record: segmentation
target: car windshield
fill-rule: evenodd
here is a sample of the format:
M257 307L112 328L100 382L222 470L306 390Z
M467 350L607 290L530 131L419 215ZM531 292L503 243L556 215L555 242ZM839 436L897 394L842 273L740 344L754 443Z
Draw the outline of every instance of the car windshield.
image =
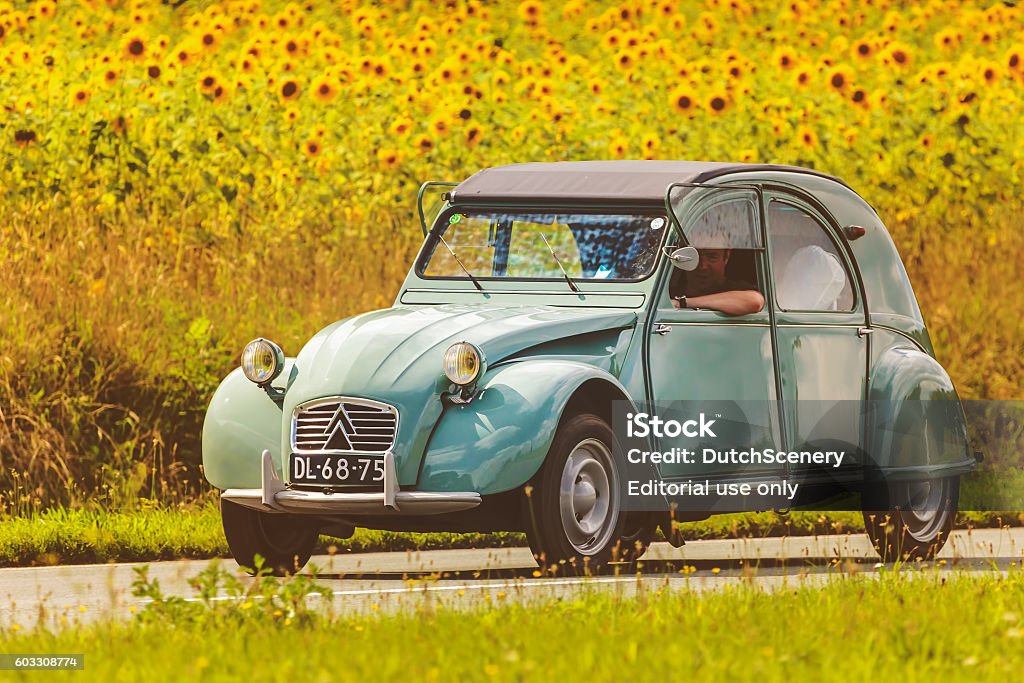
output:
M665 216L653 214L567 213L482 209L458 209L441 216L439 226L432 233L418 268L420 276L468 278L469 274L476 278L604 280L639 280L651 273L667 223Z

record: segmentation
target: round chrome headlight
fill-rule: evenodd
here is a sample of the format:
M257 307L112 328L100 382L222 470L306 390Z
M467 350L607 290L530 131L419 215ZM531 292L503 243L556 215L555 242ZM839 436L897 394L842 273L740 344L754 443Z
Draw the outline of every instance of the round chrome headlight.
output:
M247 379L259 385L265 384L276 378L282 371L284 364L284 354L281 348L272 342L265 339L259 338L248 343L242 352L241 365L243 372Z
M454 344L447 349L444 356L444 373L450 381L457 385L463 386L473 383L481 374L485 364L483 356L479 349L471 343L462 341Z

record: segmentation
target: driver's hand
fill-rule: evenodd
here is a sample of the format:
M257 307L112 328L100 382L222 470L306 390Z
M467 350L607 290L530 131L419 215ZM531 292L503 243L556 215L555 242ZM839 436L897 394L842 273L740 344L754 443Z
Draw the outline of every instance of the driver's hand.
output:
M681 306L681 302L675 299L671 299L672 306L678 310Z

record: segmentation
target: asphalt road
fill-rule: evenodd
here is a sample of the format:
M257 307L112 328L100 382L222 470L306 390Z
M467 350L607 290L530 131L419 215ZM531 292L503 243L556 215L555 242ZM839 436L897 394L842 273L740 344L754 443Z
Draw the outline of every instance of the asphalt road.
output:
M830 536L698 541L677 549L665 544L654 544L640 565L640 575L586 577L541 575L527 548L455 550L357 554L314 557L310 564L319 568L318 581L334 592L331 598L317 598L325 609L341 612L388 611L515 601L526 603L588 591L615 591L626 596L657 589L701 591L718 589L731 583L748 582L768 590L791 586L815 585L857 574L877 575L882 568L864 534ZM114 564L0 569L0 624L29 627L41 621L51 626L112 616L125 617L145 607L146 600L132 596L131 585L141 564ZM1024 529L956 531L930 569L940 571L1001 572L1024 563ZM196 599L188 580L215 562L248 581L231 560L149 562L149 577L157 579L164 594Z

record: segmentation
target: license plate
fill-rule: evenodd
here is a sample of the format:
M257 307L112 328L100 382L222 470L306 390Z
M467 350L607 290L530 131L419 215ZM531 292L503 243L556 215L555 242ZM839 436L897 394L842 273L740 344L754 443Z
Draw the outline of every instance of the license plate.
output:
M326 455L320 454L312 455L292 454L290 460L290 482L301 484L342 485L370 486L377 485L383 486L384 474L384 459L380 456L348 455Z

